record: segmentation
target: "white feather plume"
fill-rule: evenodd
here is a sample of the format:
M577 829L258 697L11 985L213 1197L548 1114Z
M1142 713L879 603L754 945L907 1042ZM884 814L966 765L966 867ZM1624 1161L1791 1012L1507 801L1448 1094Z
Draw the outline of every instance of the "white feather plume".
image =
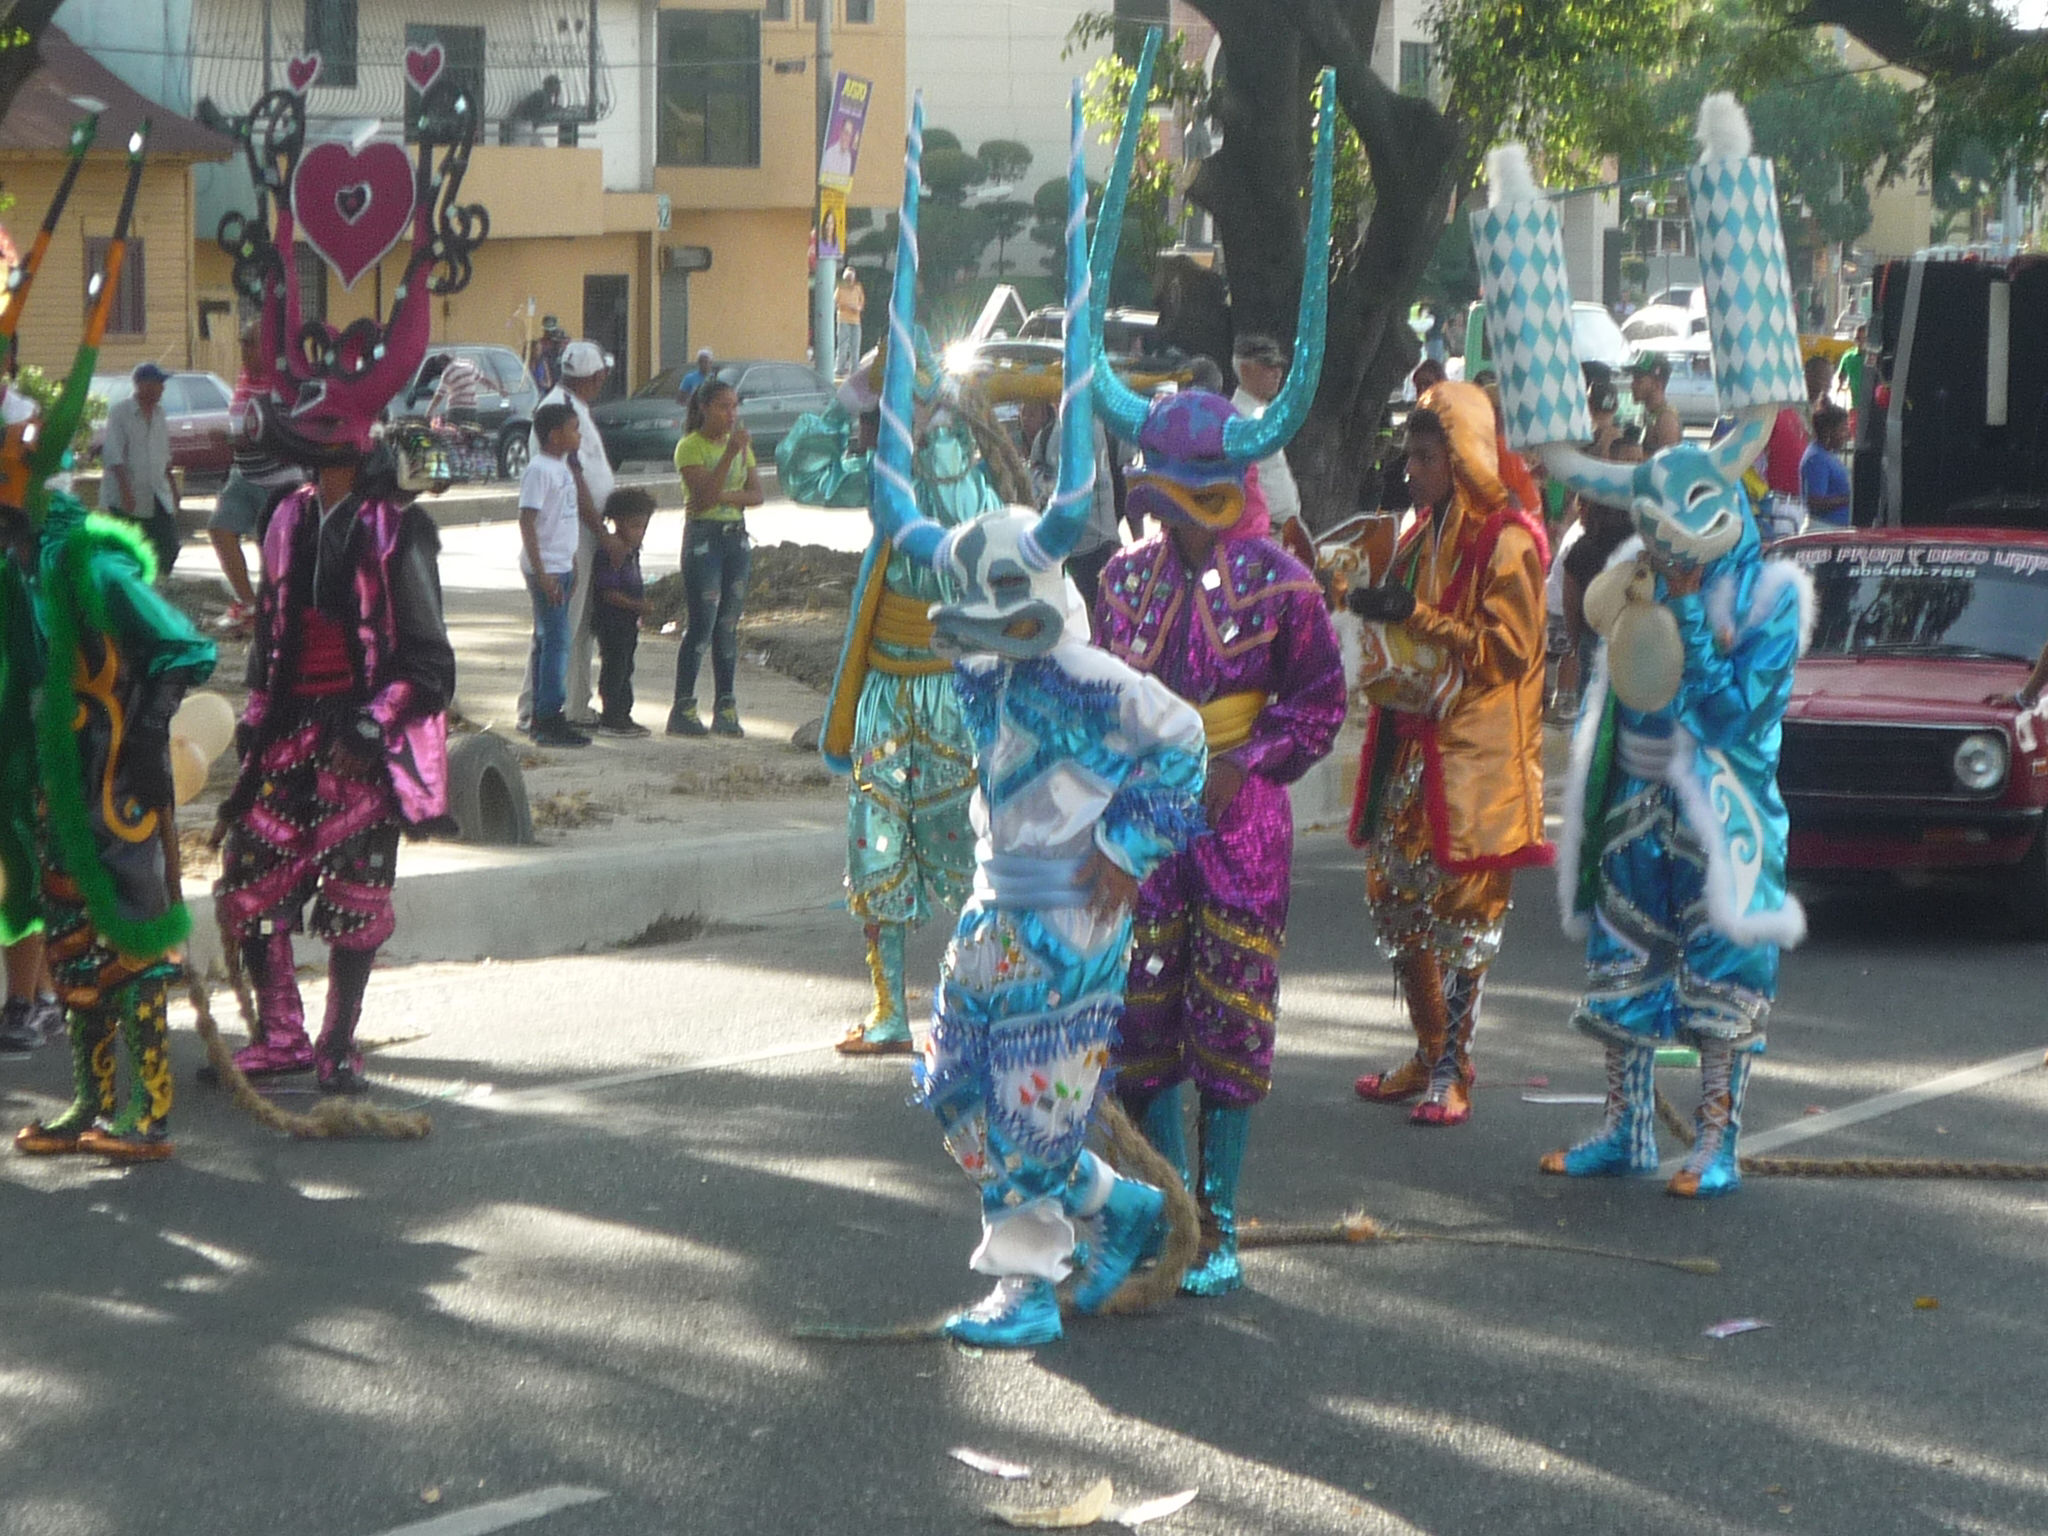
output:
M1707 95L1702 104L1696 136L1701 148L1700 163L1720 160L1749 158L1752 148L1752 133L1745 112L1733 94L1724 91Z
M1518 141L1499 146L1487 154L1488 207L1535 202L1541 196L1530 166L1526 146Z

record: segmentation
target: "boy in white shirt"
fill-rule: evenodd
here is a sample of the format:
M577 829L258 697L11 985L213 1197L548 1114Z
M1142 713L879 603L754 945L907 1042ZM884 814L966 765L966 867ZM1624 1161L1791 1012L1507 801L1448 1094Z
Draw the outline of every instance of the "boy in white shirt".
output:
M592 738L571 726L564 715L570 643L570 599L574 588L578 533L579 486L577 474L567 460L581 445L580 425L573 407L560 402L541 405L536 411L532 428L542 450L530 460L520 487L521 566L533 604L534 622L530 669L535 684L530 737L538 746L588 747Z

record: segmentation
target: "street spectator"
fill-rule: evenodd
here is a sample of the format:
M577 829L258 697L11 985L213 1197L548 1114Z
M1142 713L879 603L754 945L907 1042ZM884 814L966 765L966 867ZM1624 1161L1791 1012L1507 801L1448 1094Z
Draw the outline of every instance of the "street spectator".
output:
M1801 467L1809 442L1804 413L1790 405L1779 410L1761 461L1767 495L1759 531L1767 543L1796 533L1806 522L1807 509L1803 500Z
M168 373L154 362L143 362L132 371L132 392L108 411L102 457L105 478L101 495L105 509L138 524L156 550L159 581L169 575L177 557L180 543L176 521L178 494L173 481L169 424L161 402Z
M466 425L474 425L483 383L482 374L476 363L464 357L445 354L438 360L441 364L434 393L427 412L430 424L436 427ZM432 367L435 360L429 360L428 368Z
M1585 590L1635 530L1629 509L1608 506L1580 497L1577 523L1582 532L1555 560L1565 573L1559 583L1564 634L1554 690L1560 710L1568 698L1575 712L1590 642L1583 606ZM1638 462L1643 456L1640 445L1625 433L1614 440L1606 457L1618 462Z
M841 270L835 292L835 308L836 322L834 367L836 377L844 378L856 368L861 351L862 321L866 299L865 290L855 269L849 266Z
M1682 440L1682 429L1676 410L1665 397L1671 371L1670 359L1661 353L1644 353L1637 356L1628 367L1632 398L1643 407L1644 421L1642 443L1643 456L1648 457Z
M543 317L542 334L529 348L529 367L537 386L544 392L552 389L559 380L561 355L568 342L568 334L554 315Z
M647 491L631 487L613 490L604 504L604 515L616 542L598 546L593 565L592 625L600 655L598 732L610 737L645 738L651 731L634 721L632 681L639 626L648 611L640 560L641 550L654 507L653 497Z
M609 363L601 348L586 339L567 344L559 361L560 383L545 396L541 404L564 404L575 412L581 444L568 460L584 493L579 502L574 586L568 607L569 644L564 701L565 718L578 730L588 730L596 723L590 712L592 645L590 597L594 552L600 545L610 543L617 554L616 539L606 530L602 510L616 485L616 476L589 407L600 399L609 376ZM534 681L530 668L521 688L517 712L522 728L530 721ZM529 439L529 457L537 456L541 448L537 425Z
M1410 376L1413 398L1418 398L1434 385L1445 381L1448 376L1444 363L1434 358L1425 356L1415 367Z
M1596 459L1608 457L1621 432L1617 419L1618 405L1618 391L1610 378L1603 377L1593 380L1588 388L1588 405L1594 431L1588 450Z
M678 384L677 397L678 403L688 410L696 393L705 382L716 376L716 366L713 351L709 346L698 349L693 367L684 374Z
M568 603L574 586L579 502L588 494L568 460L580 444L580 426L571 406L558 402L537 407L533 425L541 445L523 474L520 492L521 567L532 601L534 624L528 669L534 680L530 736L538 746L586 747L592 739L570 725L563 714L569 647Z
M1841 403L1852 413L1861 408L1861 386L1863 377L1868 334L1868 323L1859 323L1854 331L1854 344L1842 355L1836 373L1835 388L1841 397Z
M731 383L711 376L694 392L686 419L688 430L677 446L674 459L687 498L682 571L688 622L678 658L673 704L667 724L667 735L692 737L707 734L697 707L696 684L704 651L709 647L716 691L711 732L732 738L743 736L736 703L737 630L745 601L751 558L744 511L763 499L748 430L737 421L737 396Z
M1245 417L1258 418L1277 395L1286 376L1288 357L1275 338L1256 334L1238 335L1233 346L1233 363L1240 385L1231 402ZM1272 528L1279 529L1300 512L1300 496L1283 449L1257 463L1258 484L1266 503Z
M234 634L247 633L253 624L256 600L241 542L254 539L260 548L264 529L279 502L304 482L304 474L259 440L258 423L251 418L259 394L253 380L264 373L260 336L252 326L241 336L241 364L229 411L234 463L207 525L209 540L234 598L219 627Z
M1847 442L1848 414L1823 398L1813 411L1814 438L1801 459L1801 489L1810 518L1835 527L1848 527L1850 519L1851 485L1849 473L1840 455Z

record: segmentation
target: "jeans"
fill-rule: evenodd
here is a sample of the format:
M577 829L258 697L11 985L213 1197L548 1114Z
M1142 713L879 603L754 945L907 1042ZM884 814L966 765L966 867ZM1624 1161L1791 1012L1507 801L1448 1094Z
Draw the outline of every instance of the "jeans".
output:
M638 632L638 615L594 602L591 607L592 628L600 654L599 693L601 723L611 726L630 725L634 700L632 681Z
M676 708L694 704L698 674L707 642L710 649L717 701L734 698L737 655L737 630L745 602L752 550L743 522L686 522L682 571L687 605L687 628L678 656L674 700Z
M835 347L834 370L836 375L843 377L851 374L859 362L862 333L860 321L837 320L835 331Z
M134 524L153 547L157 562L158 577L160 581L169 575L180 552L181 538L174 513L160 497L152 500L147 513L116 510L113 514Z
M525 577L534 611L534 629L529 662L534 684L532 724L537 727L542 721L562 716L565 701L570 641L569 623L575 572L553 573L562 590L562 602L551 602L535 576Z

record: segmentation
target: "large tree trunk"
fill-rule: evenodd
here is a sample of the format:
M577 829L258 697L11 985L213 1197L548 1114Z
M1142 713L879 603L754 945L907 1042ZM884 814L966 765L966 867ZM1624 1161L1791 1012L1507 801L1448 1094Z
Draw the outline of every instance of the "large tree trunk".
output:
M1314 407L1288 451L1311 528L1324 529L1376 498L1377 447L1388 399L1416 358L1416 344L1404 321L1418 281L1442 233L1461 161L1459 134L1429 102L1394 94L1370 69L1370 44L1378 22L1379 0L1193 0L1218 29L1224 63L1216 113L1224 130L1223 147L1203 165L1188 194L1215 217L1230 284L1230 324L1236 332L1263 331L1287 343L1293 338L1302 275L1305 205L1300 194L1310 158L1310 85L1323 65L1336 67L1340 106L1363 142L1373 189L1372 208L1362 229L1346 218L1336 234L1324 368Z

